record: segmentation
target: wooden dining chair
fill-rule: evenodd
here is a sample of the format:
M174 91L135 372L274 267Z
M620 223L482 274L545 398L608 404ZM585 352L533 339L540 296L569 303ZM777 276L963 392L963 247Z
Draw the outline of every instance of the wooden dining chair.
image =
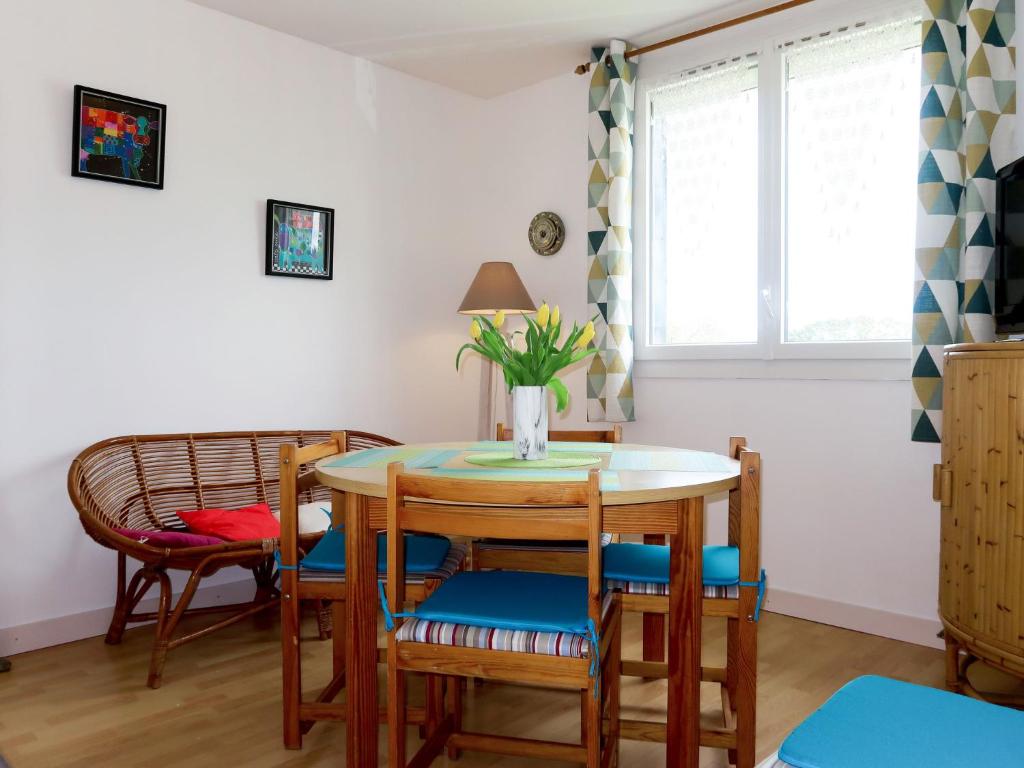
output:
M586 573L586 552L582 542L542 542L521 540L509 542L494 540L475 542L472 546L471 567L478 570L495 569L524 570L542 572L582 575ZM643 615L642 634L642 656L644 661L665 662L665 620L661 613L652 613ZM622 444L622 425L615 425L611 430L557 430L549 432L549 441ZM513 430L500 422L496 425L496 440L501 441L512 441ZM665 535L649 534L644 536L645 544L665 544ZM612 541L614 537L604 536L605 543Z
M701 667L701 681L720 684L723 724L720 728L700 730L701 746L728 749L730 762L740 768L753 768L756 723L757 635L758 621L765 588L764 574L760 567L760 491L761 471L760 454L747 449L745 437L730 439L729 456L740 461L740 484L729 496L728 546L704 546L703 569L703 615L727 618L726 664L724 668ZM622 611L664 615L669 613L669 547L661 545L615 543L605 548L606 588L621 591ZM665 741L665 725L646 721L622 719L621 725L623 736ZM667 665L661 662L622 660L621 671L623 675L647 678L668 678ZM669 712L668 717L682 716Z
M344 563L343 510L331 507L332 527L308 554L298 547L298 499L318 484L312 466L319 459L358 449L399 445L391 439L365 432L337 432L326 442L303 447L288 443L280 447L280 509L281 531L279 569L281 577L283 708L283 738L286 749L300 749L303 735L318 721L344 721L346 705L333 701L345 687L345 642L346 630L344 566L334 562ZM302 700L301 661L301 603L314 600L322 605L329 605L332 617L332 679L313 701ZM422 562L409 570L407 591L410 601L420 601L433 592L446 578L460 569L468 556L466 546L448 543L443 556L438 540L421 541L419 536L412 546ZM410 710L410 721L424 723L438 716L428 702L427 707ZM440 562L435 568L429 563Z
M478 570L501 569L577 575L585 575L587 564L586 542L566 542L536 541L519 539L511 541L494 539L474 542L471 555L472 568ZM575 442L622 443L622 426L616 425L612 430L559 430L549 432L549 442ZM496 427L496 438L499 442L512 440L512 429L499 422Z
M387 626L389 766L426 766L446 748L453 759L463 749L580 763L596 768L617 763L621 618L617 595L603 591L601 569L602 502L599 470L591 470L585 483L484 482L404 473L402 465L388 467L388 571L385 616ZM517 537L525 526L539 539L557 541L585 539L588 545L586 577L509 571L466 571L456 574L411 613L400 613L407 601L404 545L406 532L500 538ZM531 740L463 730L461 684L454 678L473 677L581 691L581 744ZM411 671L447 678L444 718L428 730L426 740L409 763L406 754L406 676Z

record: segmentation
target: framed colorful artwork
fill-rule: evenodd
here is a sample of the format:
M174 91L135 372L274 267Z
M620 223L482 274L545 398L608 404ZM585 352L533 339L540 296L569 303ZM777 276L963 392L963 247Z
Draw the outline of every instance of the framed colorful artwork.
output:
M266 274L331 280L333 273L334 209L277 200L267 200Z
M164 187L164 164L166 105L77 85L74 91L74 112L72 154L72 175L75 176L160 189Z

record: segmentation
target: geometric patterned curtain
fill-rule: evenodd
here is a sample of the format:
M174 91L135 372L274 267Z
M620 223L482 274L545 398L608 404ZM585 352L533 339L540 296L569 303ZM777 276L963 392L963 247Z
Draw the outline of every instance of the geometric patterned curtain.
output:
M996 171L1013 160L1016 101L1015 47L1015 0L925 0L922 24L922 65L921 144L918 186L918 214L913 334L913 383L912 440L920 442L941 441L943 346L950 343L991 341L994 337L993 309L995 182Z
M589 92L588 141L588 293L589 315L598 315L595 322L597 354L592 357L587 376L587 421L619 422L635 420L633 387L632 244L631 240L632 218L634 87L637 65L625 58L626 42L613 40L608 48L593 48L592 53L592 74Z

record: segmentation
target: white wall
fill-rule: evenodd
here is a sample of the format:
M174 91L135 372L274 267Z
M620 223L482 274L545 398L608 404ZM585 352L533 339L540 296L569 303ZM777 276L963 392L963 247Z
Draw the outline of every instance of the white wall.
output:
M730 435L745 435L762 453L764 465L763 561L769 572L773 609L924 643L935 644L938 560L938 508L930 498L932 464L940 459L938 446L910 443L911 383L903 381L654 378L641 363L635 385L637 422L623 428L627 441L723 450ZM566 318L586 317L586 114L588 78L568 74L487 102L487 134L493 146L487 189L480 210L496 257L514 261L532 295L559 302ZM561 252L550 258L529 252L524 230L533 213L552 209L564 218L568 236ZM641 61L640 75L702 63L716 56L709 41L703 48L683 45ZM771 37L816 20L809 8L772 24L750 25L745 34ZM585 389L582 369L569 377L576 406L563 424L585 423ZM724 536L724 507L720 502L709 510L709 537ZM731 42L723 36L714 45Z
M410 440L474 435L476 411L463 405L477 395L476 366L457 376L452 359L465 325L454 312L481 256L451 223L457 195L471 184L477 100L179 0L96 0L86 3L39 0L7 6L0 29L0 542L0 655L36 643L6 629L112 605L115 556L84 536L64 488L71 457L93 441L123 433L359 426ZM166 189L159 191L75 178L69 174L73 88L78 83L167 103ZM325 205L337 209L335 279L330 282L263 276L265 201L268 197ZM223 582L247 575L238 569L218 575Z
M457 377L450 357L466 327L453 310L481 260L513 260L534 297L560 303L566 318L586 318L586 79L569 74L488 102L476 101L353 58L176 0L133 0L129 16L123 0L96 0L88 5L38 0L9 12L0 30L0 520L6 555L0 559L0 654L73 637L83 623L49 624L52 618L88 612L96 628L112 602L113 556L83 535L64 491L64 475L73 454L94 440L122 433L332 426L366 427L410 440L474 435L478 369L474 361ZM938 508L930 501L930 469L939 449L909 442L910 382L652 378L640 365L636 385L638 422L626 426L626 439L721 450L730 434L746 434L764 457L764 555L776 609L927 643L935 627ZM167 189L159 192L69 177L71 90L76 82L168 103ZM263 277L264 202L267 196L333 206L338 210L335 281L329 283ZM646 58L640 74L701 63L718 47L811 24L839 0L820 0L807 7ZM567 242L556 257L537 257L527 246L526 225L539 210L556 210L567 222ZM585 424L583 369L567 376L575 404L553 424ZM711 508L710 535L722 534L721 505Z

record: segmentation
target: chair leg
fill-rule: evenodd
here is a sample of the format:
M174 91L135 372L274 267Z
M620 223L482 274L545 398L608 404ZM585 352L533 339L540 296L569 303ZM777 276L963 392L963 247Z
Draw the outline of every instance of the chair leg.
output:
M167 652L174 632L192 600L203 576L202 565L191 573L183 591L172 612L168 613L171 596L170 580L164 571L156 571L161 585L160 605L157 626L157 638L151 663L148 685L152 688L159 688L162 682L162 675Z
M388 765L392 768L405 768L407 764L406 755L406 688L405 673L397 668L396 660L389 650L389 659L387 675L388 685L387 710L388 716Z
M278 593L274 583L275 577L273 562L269 560L252 569L256 584L256 588L253 600L254 604L266 603L274 599ZM261 629L269 629L272 625L272 619L269 612L260 612L255 615L256 626Z
M124 573L122 569L122 560L125 556L119 552L118 577L118 594L113 616L105 639L105 643L113 645L120 643L129 620L135 608L152 585L156 580L151 571L144 567L139 569L132 577L125 590L124 585Z
M426 721L425 734L428 738L439 726L445 716L444 677L434 674L428 674L425 681L426 687Z
M283 741L286 749L300 749L302 745L302 735L299 711L301 700L301 601L294 596L294 589L289 589L281 599L282 677L283 689Z
M333 634L333 624L331 602L324 600L318 600L314 602L316 608L319 640L324 641L330 639Z
M122 638L127 621L126 600L126 555L121 552L117 553L116 597L114 611L105 640L106 644L119 644ZM137 575L133 576L133 585Z
M459 734L462 730L463 700L462 696L463 688L463 679L456 677L448 677L446 681L447 689L448 709L453 719L453 732ZM448 746L447 751L448 759L454 761L461 757L461 750L453 746Z
M739 768L753 768L755 761L756 695L757 663L757 638L758 624L745 617L740 617L737 621L737 686L735 703L737 744L735 765Z
M333 664L332 670L334 677L345 673L347 618L344 600L335 600L329 604L332 620L332 631L331 635Z
M581 691L582 713L582 719L585 724L584 728L585 734L583 745L586 751L588 768L601 768L601 745L602 725L601 696L595 697L591 687Z
M644 613L642 622L643 654L643 661L662 662L666 661L665 624L665 615L656 613ZM643 537L644 544L665 545L665 536L661 534L648 534Z
M729 702L734 711L737 706L739 666L738 652L739 646L739 619L729 618L727 622L726 633L727 647L726 670L726 680L724 684L729 695ZM727 751L729 764L735 766L737 762L737 750L733 748ZM723 718L727 724L735 721L733 713L723 712Z
M619 765L620 744L621 663L621 625L610 647L608 657L603 672L603 679L606 683L607 689L607 715L609 724L608 739L604 749L612 751L608 765L613 766Z
M156 635L152 652L147 685L154 689L159 688L162 682L162 675L168 649L168 634L164 632L169 622L169 617L171 594L170 580L165 571L159 570L151 572L158 581L160 586L160 591L157 614Z
M581 743L584 747L587 745L588 730L587 705L586 698L591 695L589 691L584 689L585 690L581 690L580 708L581 716L580 725L581 729L580 733Z

